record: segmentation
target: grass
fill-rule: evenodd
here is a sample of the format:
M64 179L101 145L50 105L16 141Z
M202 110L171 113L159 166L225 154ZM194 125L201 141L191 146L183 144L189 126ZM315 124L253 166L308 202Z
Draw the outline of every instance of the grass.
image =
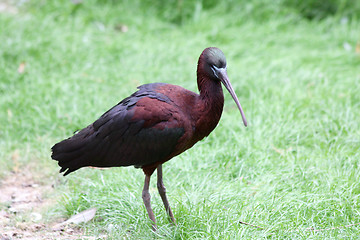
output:
M328 16L320 21L310 21L288 8L275 9L271 4L259 9L260 0L247 4L234 5L230 10L224 5L188 8L184 11L177 9L174 16L164 10L160 16L155 8L137 1L107 2L88 1L77 5L69 1L31 1L16 5L17 13L0 13L0 20L0 111L0 159L2 176L15 167L30 164L44 181L60 182L55 189L64 193L49 217L68 216L91 207L98 207L96 221L82 225L84 230L93 235L107 234L110 239L128 238L201 239L251 239L256 238L325 239L356 238L360 233L359 227L336 228L360 222L360 172L359 167L360 151L360 94L359 53L355 49L360 37L358 31L360 23L355 17ZM240 115L229 94L225 93L225 109L219 125L209 137L164 165L164 179L168 194L178 225L174 228L168 221L153 180L151 187L152 202L160 230L151 234L151 226L141 199L143 172L132 168L117 168L105 170L82 169L64 178L56 174L58 167L50 158L50 149L53 144L92 122L109 108L133 92L138 85L153 82L168 82L196 91L195 73L198 56L207 46L218 46L227 56L229 77L240 99L249 123L248 129L242 126ZM261 226L263 230L238 223L239 220ZM323 229L338 228L316 232L307 231L307 228ZM128 31L122 33L121 26L128 26ZM26 68L17 72L22 62Z

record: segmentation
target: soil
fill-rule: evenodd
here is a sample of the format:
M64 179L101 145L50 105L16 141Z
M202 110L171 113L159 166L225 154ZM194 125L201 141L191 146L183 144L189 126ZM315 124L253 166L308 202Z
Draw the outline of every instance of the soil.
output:
M44 212L56 204L56 200L49 197L54 190L51 182L44 183L44 181L36 181L32 175L32 173L27 167L11 173L0 181L0 240L21 239L31 240L36 239L96 239L92 237L85 236L82 230L75 226L61 224L65 219L58 218L52 222L44 219Z

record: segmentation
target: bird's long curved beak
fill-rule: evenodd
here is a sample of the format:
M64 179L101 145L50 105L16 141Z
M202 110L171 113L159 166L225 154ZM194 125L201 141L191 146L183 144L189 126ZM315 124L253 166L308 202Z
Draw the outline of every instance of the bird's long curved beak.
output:
M247 121L246 119L240 103L234 91L227 75L227 73L226 68L219 68L217 69L218 77L219 77L221 81L229 92L232 97L237 105L240 111L244 125L247 126Z

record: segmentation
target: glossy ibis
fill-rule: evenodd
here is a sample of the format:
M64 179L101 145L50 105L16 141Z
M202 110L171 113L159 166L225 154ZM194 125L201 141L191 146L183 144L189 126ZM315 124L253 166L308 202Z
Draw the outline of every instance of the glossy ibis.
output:
M222 82L235 101L240 111L245 127L247 123L241 106L227 76L226 60L222 51L217 48L211 47L204 50L199 58L197 68L197 82L200 95L175 85L160 83L145 84L139 87L137 91L106 112L97 120L71 137L56 144L52 147L52 158L56 160L61 168L60 172L65 172L64 176L83 167L89 166L98 167L116 167L133 165L137 168L142 168L145 174L145 182L142 197L150 219L153 221L153 228L156 229L156 221L150 203L149 185L151 176L157 168L157 187L167 213L174 224L175 220L167 199L162 177L162 164L177 155L192 147L198 141L209 135L218 123L222 113L224 102L224 97L221 85Z

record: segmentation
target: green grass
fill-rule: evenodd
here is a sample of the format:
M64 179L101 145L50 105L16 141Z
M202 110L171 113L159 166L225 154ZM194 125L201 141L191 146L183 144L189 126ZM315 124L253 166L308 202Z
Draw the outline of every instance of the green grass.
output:
M68 216L91 207L98 208L97 219L82 226L85 231L93 235L105 233L112 239L128 238L201 239L252 239L257 238L328 239L357 238L360 233L359 226L313 232L304 230L312 227L318 229L339 227L360 222L360 150L360 75L359 71L360 57L355 48L360 36L358 31L360 23L354 14L345 15L349 10L314 21L309 21L292 8L267 5L260 7L263 2L259 0L246 4L232 3L201 5L201 1L187 7L169 8L180 2L173 1L159 9L145 1L146 5L138 1L107 2L85 1L77 6L68 1L30 1L17 7L19 13L0 13L0 20L0 150L1 176L18 165L32 165L43 180L57 182L56 191L63 192L57 207L49 213L50 217ZM249 128L243 128L240 115L229 94L225 93L225 109L219 125L209 137L164 165L164 179L170 203L178 223L176 227L170 225L156 188L155 173L151 185L152 204L158 221L159 230L156 234L151 232L151 223L142 202L141 193L144 177L142 171L131 168L117 168L105 170L82 169L64 178L57 175L58 167L50 158L50 149L53 144L92 122L105 111L133 92L137 85L154 82L168 82L196 91L196 62L202 50L209 46L217 46L226 54L228 65L228 74L243 107L249 123ZM241 224L239 220L261 226L263 230ZM25 63L25 72L17 73L20 63ZM127 32L119 31L121 24L129 27Z

